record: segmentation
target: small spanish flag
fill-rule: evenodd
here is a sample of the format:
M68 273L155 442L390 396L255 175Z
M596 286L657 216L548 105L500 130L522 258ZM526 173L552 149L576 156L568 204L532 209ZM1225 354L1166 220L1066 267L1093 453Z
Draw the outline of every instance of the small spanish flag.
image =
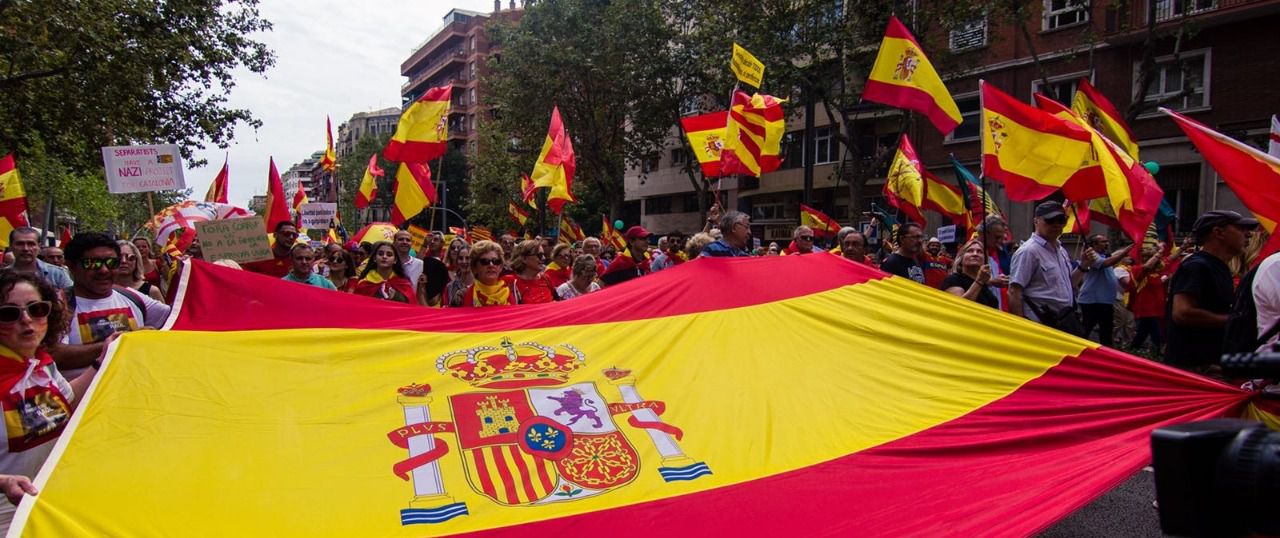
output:
M1068 199L1082 200L1105 196L1105 189L1097 190L1098 182L1089 182L1084 190L1070 181L1092 155L1091 133L1072 122L1056 117L1050 113L1024 104L984 81L979 81L982 105L981 132L983 159L983 172L986 176L1003 184L1011 201L1029 201L1043 199L1061 188Z
M384 157L389 160L403 162L425 162L442 155L447 151L448 128L447 120L450 108L452 85L430 88L418 101L412 104L400 117L396 131L383 152Z
M956 225L968 228L974 225L969 219L969 211L963 194L958 187L941 180L921 167L921 170L925 185L923 207L937 212L948 218Z
M571 140L565 128L557 107L553 107L548 133L537 159L531 177L533 187L546 187L550 189L547 198L547 206L556 213L561 212L564 203L576 201L572 193L572 184L576 167L576 160Z
M325 152L320 162L321 166L324 171L332 171L336 169L337 159L335 152L330 118L326 115L326 147Z
M12 153L0 159L0 248L8 247L9 237L11 231L20 226L27 226L28 222L25 214L27 210L27 202L20 175L18 171Z
M422 212L426 208L435 203L437 196L436 190L431 180L431 171L425 163L408 162L410 163L401 163L396 176L394 204L391 217L393 224L398 225Z
M824 213L805 204L800 204L801 213L800 218L801 225L806 226L813 230L814 234L821 237L834 237L841 227L839 223Z
M1090 84L1088 78L1082 78L1073 99L1071 108L1078 115L1085 120L1087 124L1097 130L1108 139L1123 148L1126 153L1135 160L1139 160L1139 147L1136 138L1121 115L1110 101Z
M371 155L367 167L355 198L354 204L357 209L362 209L368 206L371 201L377 196L377 185L375 177L383 177L384 171L378 166L377 157L377 153Z
M691 148L692 153L700 165L704 178L720 177L721 173L720 166L721 153L725 143L726 124L728 111L721 111L700 115L681 118L681 123Z
M920 224L926 222L920 211L925 199L925 187L922 166L917 155L906 134L902 134L900 143L887 175L883 190L888 203L906 215L908 219Z
M735 90L726 131L724 145L721 155L720 169L722 174L743 174L757 177L777 169L781 163L781 140L785 130L785 119L781 104L786 101L758 93L751 96Z
M956 104L936 71L925 55L920 45L901 22L896 17L891 16L882 44L863 91L862 99L923 113L943 135L948 134L961 123L962 117Z
M224 164L209 187L205 197L205 202L224 203L228 203L228 189L229 173L228 162L224 157Z
M530 215L528 211L520 207L514 202L509 202L508 207L508 214L521 226L526 225Z
M283 222L293 222L280 177L273 158L269 160L268 192L265 206L264 221L265 229L268 234L273 233L278 223Z

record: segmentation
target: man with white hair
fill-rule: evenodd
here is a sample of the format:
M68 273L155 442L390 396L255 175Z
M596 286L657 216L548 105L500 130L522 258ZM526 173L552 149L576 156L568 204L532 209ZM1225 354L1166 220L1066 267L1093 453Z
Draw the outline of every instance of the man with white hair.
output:
M792 242L784 251L785 255L804 254L808 254L819 251L814 248L815 237L813 230L807 226L801 225L794 229Z

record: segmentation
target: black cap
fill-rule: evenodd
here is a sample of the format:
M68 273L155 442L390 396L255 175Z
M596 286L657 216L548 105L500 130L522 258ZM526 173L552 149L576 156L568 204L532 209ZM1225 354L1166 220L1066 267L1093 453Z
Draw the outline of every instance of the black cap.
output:
M1207 232L1215 228L1226 225L1233 225L1249 229L1255 229L1260 225L1257 219L1245 217L1235 211L1227 210L1211 210L1200 215L1193 227L1193 231L1199 235Z
M1065 211L1061 202L1051 200L1043 202L1036 206L1034 215L1038 218L1045 218L1047 219L1061 216L1065 216Z

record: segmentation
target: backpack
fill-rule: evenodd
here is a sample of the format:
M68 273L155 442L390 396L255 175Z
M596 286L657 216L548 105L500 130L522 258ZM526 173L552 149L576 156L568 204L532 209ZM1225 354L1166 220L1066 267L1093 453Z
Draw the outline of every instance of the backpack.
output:
M1236 296L1228 315L1223 346L1223 354L1240 353L1254 353L1258 347L1280 332L1280 318L1263 334L1258 336L1257 329L1257 307L1252 289L1258 266L1254 266L1241 280L1236 292Z

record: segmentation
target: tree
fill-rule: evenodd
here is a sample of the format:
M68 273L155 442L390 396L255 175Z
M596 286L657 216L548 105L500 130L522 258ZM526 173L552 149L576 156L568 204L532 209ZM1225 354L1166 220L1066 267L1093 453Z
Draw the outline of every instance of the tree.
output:
M377 194L370 205L376 207L389 207L393 202L393 185L398 163L381 158L381 152L392 135L388 133L377 134L368 132L358 140L352 151L344 157L340 158L336 172L340 187L340 192L338 209L343 219L343 226L352 234L368 223L362 216L361 211L355 208L354 202L371 156L378 153L378 165L384 172L384 176L375 180L378 186Z
M558 106L567 130L573 138L577 162L575 193L588 198L598 198L612 214L620 213L624 196L622 179L628 164L638 165L643 158L661 150L672 124L661 98L678 75L664 57L672 30L652 1L638 0L595 1L591 0L542 1L528 5L518 24L493 23L490 28L491 39L503 49L500 60L491 60L490 95L501 113L499 120L482 124L518 142L514 154L516 170L530 171L545 135L553 104ZM505 209L506 201L491 200ZM486 201L472 199L472 205ZM513 183L519 175L508 177Z
M86 193L104 191L100 147L132 143L175 143L189 160L193 151L209 142L226 148L239 122L255 127L261 124L246 110L227 107L227 94L234 86L233 73L239 69L261 74L275 62L272 52L250 35L272 28L259 14L256 0L159 0L147 2L132 0L0 0L0 133L0 154L16 152L20 168L31 166L44 155L57 160L62 171L44 167L26 174L28 188L42 189L35 183L56 180L65 192ZM137 207L130 198L110 197L116 212L94 206L101 198L73 196L58 205L95 223L107 215L127 215ZM166 200L180 193L158 195Z

